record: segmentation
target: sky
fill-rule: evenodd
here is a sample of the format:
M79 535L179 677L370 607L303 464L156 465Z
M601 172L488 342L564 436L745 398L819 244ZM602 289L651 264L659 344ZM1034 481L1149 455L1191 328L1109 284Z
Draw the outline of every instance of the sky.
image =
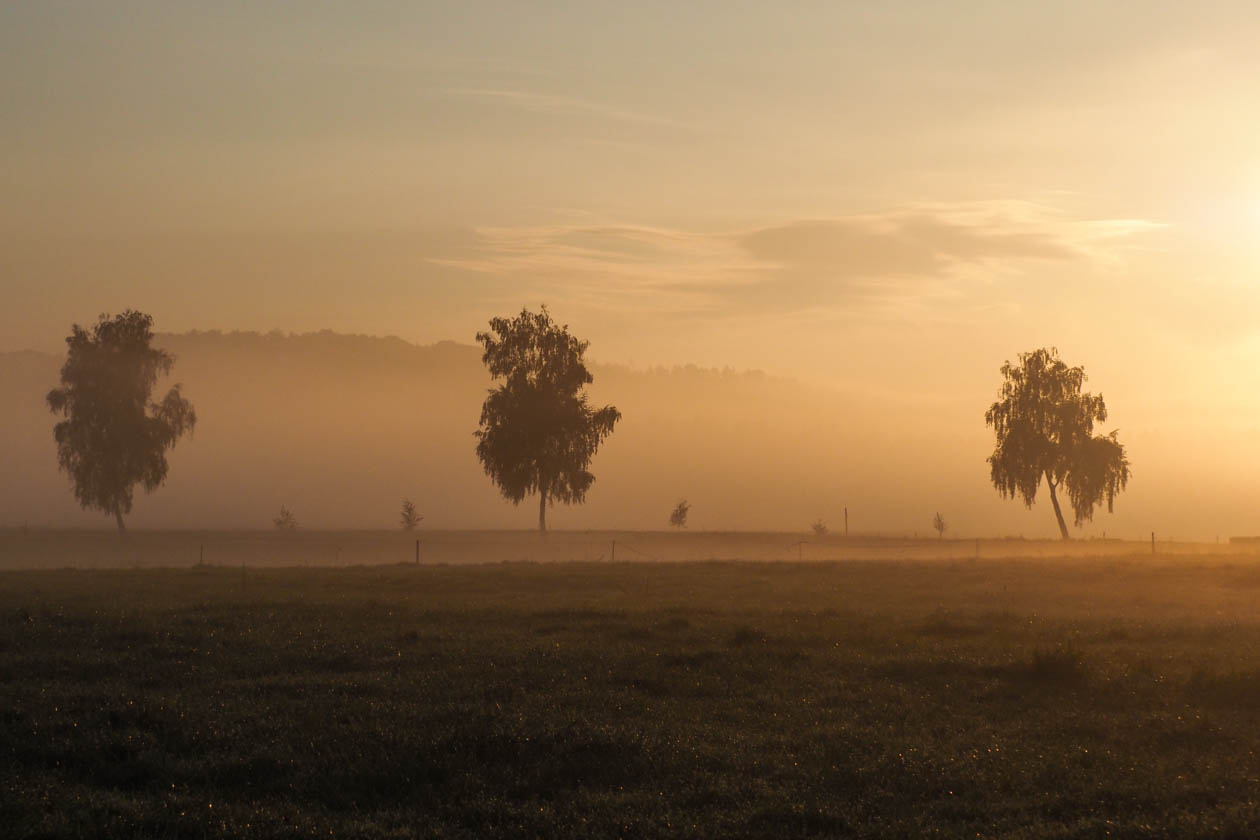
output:
M1245 2L1055 2L335 3L41 2L0 4L0 350L57 350L70 324L133 306L154 314L158 329L320 330L470 342L491 316L544 302L590 344L595 360L640 366L683 363L756 369L856 390L892 411L918 411L972 424L997 391L999 365L1022 351L1053 344L1104 393L1120 433L1158 442L1164 463L1254 472L1260 457L1254 378L1260 351L1260 14Z

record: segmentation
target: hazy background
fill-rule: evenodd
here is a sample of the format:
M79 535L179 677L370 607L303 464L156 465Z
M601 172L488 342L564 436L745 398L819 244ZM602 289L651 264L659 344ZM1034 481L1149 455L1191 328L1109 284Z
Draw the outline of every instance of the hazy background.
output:
M938 509L958 536L1053 536L1056 532L1048 501L1032 511L998 497L987 480L991 433L982 422L988 391L971 394L972 402L813 386L760 373L690 367L642 370L597 364L592 397L617 404L625 417L595 458L596 483L582 507L554 509L548 523L562 529L664 529L675 501L684 496L693 503L692 530L806 530L817 517L841 532L847 505L854 534L928 535ZM143 528L268 528L281 505L291 508L304 528L395 528L403 496L416 502L428 529L533 527L537 505L511 506L481 472L472 435L489 382L476 346L451 342L419 347L401 339L325 334L208 333L159 336L156 342L177 355L175 374L198 409L199 425L172 453L168 485L152 496L138 495L131 525ZM1102 513L1082 534L1141 538L1155 528L1162 538L1203 539L1254 532L1255 473L1218 455L1221 439L1191 457L1174 446L1176 424L1125 426L1136 475L1113 517ZM80 511L59 472L44 395L56 378L61 360L55 354L0 353L0 437L5 443L0 471L0 526L113 527L109 517Z
M1003 360L1044 343L1086 366L1129 450L1135 475L1115 517L1098 519L1095 530L1199 536L1258 531L1260 325L1260 17L1245 3L815 3L357 4L30 3L0 6L0 350L59 354L70 323L132 306L154 314L161 331L236 330L394 334L411 343L468 342L490 317L544 301L593 347L598 390L627 416L596 462L597 484L586 507L556 515L557 527L658 526L680 494L693 499L695 527L801 527L848 504L863 529L926 530L936 508L964 532L1052 534L1052 514L1001 501L987 485L988 438L982 420ZM529 525L532 512L500 503L470 446L482 389L474 351L326 339L325 345L167 338L203 423L174 454L170 486L136 504L135 525L264 525L283 502L308 525L388 526L400 495L412 494L430 521L452 526ZM0 521L109 524L77 512L52 459L50 420L38 403L57 375L55 358L5 355L1 453ZM686 364L767 371L767 379L646 371Z

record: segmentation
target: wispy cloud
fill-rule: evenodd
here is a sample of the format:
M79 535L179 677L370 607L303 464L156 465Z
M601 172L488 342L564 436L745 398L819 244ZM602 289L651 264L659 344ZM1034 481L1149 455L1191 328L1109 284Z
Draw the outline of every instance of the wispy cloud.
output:
M560 292L567 300L579 300L590 308L615 309L696 311L713 309L719 293L741 275L755 270L727 237L660 228L625 225L558 225L548 226L478 229L479 242L463 256L431 260L443 265L511 279L516 291L549 298Z
M710 233L647 226L575 224L478 230L478 240L464 255L441 260L443 265L512 279L518 289L579 299L587 306L733 314L751 311L813 311L894 308L906 302L954 301L1020 275L1034 264L1104 261L1115 256L1119 243L1158 226L1142 219L1070 220L1039 206L1015 202L990 202L959 205L919 205L890 212L821 219L802 219L750 229Z

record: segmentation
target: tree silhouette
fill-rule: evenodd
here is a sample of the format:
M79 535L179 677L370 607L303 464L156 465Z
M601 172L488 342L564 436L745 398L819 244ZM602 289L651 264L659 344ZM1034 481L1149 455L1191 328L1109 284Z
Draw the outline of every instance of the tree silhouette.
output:
M402 503L400 523L403 530L412 531L418 526L423 517L417 513L416 506L408 499L404 499Z
M296 531L298 524L295 516L286 506L282 506L279 513L273 520L274 527L281 531Z
M52 389L45 398L51 411L66 418L55 424L54 435L60 468L72 478L75 496L83 508L95 508L114 516L120 533L125 533L124 515L131 512L136 483L150 493L163 484L169 470L165 452L196 425L196 414L190 402L183 397L178 383L157 403L149 400L158 376L169 374L175 357L152 346L152 317L130 309L113 318L103 314L89 332L76 323L66 341L69 353L60 373L61 387Z
M681 499L671 513L669 521L671 526L682 529L686 527L690 506L686 499Z
M1077 527L1092 519L1095 507L1105 501L1109 512L1113 510L1115 496L1124 489L1130 476L1129 463L1115 431L1105 435L1093 435L1093 423L1106 421L1107 412L1103 396L1080 392L1086 377L1083 367L1069 367L1059 358L1057 348L1041 349L1021 354L1017 366L1008 361L1000 368L1004 380L997 399L985 414L986 423L995 430L996 447L989 459L992 482L1004 498L1020 497L1031 509L1043 476L1049 488L1050 498L1062 538L1070 539L1056 492L1059 487L1066 487Z
M815 536L822 537L827 535L829 531L828 527L820 517L811 526L813 532Z
M947 524L942 515L937 511L934 517L932 526L938 533L938 538L943 540L943 535L947 528Z
M539 532L546 533L546 510L549 502L581 503L596 477L587 469L600 443L610 434L621 415L614 406L592 409L583 390L593 379L582 359L589 344L570 335L567 326L556 325L544 305L537 314L525 308L514 318L497 317L490 320L490 332L479 332L475 338L484 346L483 360L492 376L501 382L484 401L477 437L477 454L487 475L497 484L504 496L516 504L535 491L539 496Z

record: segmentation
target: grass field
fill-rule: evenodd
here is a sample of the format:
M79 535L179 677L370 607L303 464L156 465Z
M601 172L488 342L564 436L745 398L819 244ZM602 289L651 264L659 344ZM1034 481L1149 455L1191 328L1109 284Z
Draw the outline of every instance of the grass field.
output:
M6 571L0 574L0 832L11 837L524 837L940 836L945 837L1257 837L1260 833L1260 568L1254 556L1141 556L1083 558L844 560L834 562L516 563L491 565Z

